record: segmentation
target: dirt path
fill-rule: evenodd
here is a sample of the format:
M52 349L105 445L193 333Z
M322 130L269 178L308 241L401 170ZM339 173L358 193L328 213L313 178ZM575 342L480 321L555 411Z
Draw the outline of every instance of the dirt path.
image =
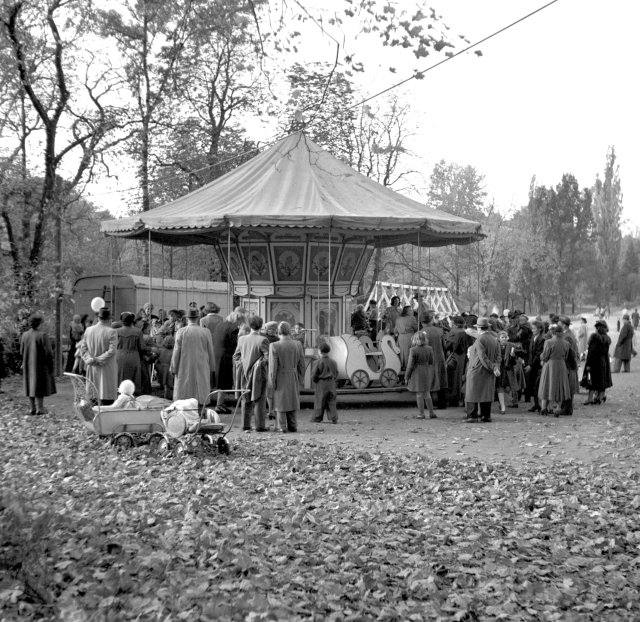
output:
M573 417L548 418L527 412L525 403L504 415L494 414L491 424L466 424L463 408L438 410L438 420L417 420L413 397L407 393L375 394L340 396L339 401L339 425L311 423L312 404L308 396L303 399L303 407L299 416L299 434L285 437L272 432L250 435L258 443L271 442L275 439L285 439L289 442L324 443L378 453L418 454L435 458L477 458L485 460L506 462L569 460L597 463L610 462L622 468L637 461L636 449L640 446L640 367L627 374L614 374L614 386L609 392L606 404L598 406L583 406L586 396L582 394L575 397L575 413ZM47 399L46 404L58 414L68 413L71 418L72 391L68 380L58 382L58 394ZM8 396L26 405L26 400L21 395L20 378L12 378L3 385ZM237 418L229 439L250 436L240 430L240 422Z

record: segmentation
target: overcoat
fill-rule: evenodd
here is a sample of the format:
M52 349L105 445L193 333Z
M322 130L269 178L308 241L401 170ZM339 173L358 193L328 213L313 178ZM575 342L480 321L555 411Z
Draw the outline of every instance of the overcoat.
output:
M629 321L625 321L621 328L614 353L614 358L622 360L630 360L632 355L634 330L633 327Z
M301 343L284 334L279 341L271 344L269 352L269 377L273 392L273 410L280 412L289 412L298 410L300 406L299 393L299 387L303 384L305 369L304 351Z
M611 343L611 338L607 335L596 332L591 335L589 339L583 378L588 372L590 380L590 390L601 392L612 386L612 381L609 351Z
M266 366L268 361L269 351L269 342L265 336L255 332L239 337L238 342L233 358L234 362L239 361L241 365L240 376L240 388L243 390L250 390L251 394L247 397L249 401L257 401L266 392Z
M409 354L411 347L411 343L413 336L418 329L418 324L413 314L409 315L400 315L395 321L395 333L397 337L397 343L400 350L401 368L406 368L408 362Z
M494 371L499 365L500 350L498 341L491 333L485 332L479 335L471 348L466 377L465 390L465 402L472 403L493 402L495 389L495 375Z
M116 359L118 367L118 385L124 380L130 380L134 382L138 394L143 393L142 374L142 358L144 354L143 335L141 329L131 326L123 326L117 329L118 338Z
M53 353L47 332L32 328L21 335L21 350L23 365L23 376L25 395L29 397L45 397L56 393L54 374L54 364Z
M424 345L418 345L410 348L405 376L407 383L407 387L409 391L419 393L429 393L433 391L432 387L434 383L433 362L434 361L433 350L430 346Z
M117 350L117 331L101 322L86 329L83 340L79 344L82 358L86 365L86 377L94 383L98 391L99 398L105 400L113 400L117 399L118 373L116 354Z
M434 383L432 391L439 391L448 387L448 381L445 354L444 353L444 332L442 328L434 325L430 325L422 329L427 336L428 340L428 345L433 349L434 361Z
M198 325L189 325L180 329L176 332L174 349L173 350L170 370L174 375L174 400L197 398L199 404L204 404L210 391L210 372L214 364L214 355L212 339L209 330Z
M575 361L573 351L570 344L563 338L552 337L546 340L541 358L543 365L538 392L539 399L560 402L571 399L572 395L569 380L568 363Z
M224 320L217 324L214 330L213 344L214 354L214 366L217 389L234 389L234 368L233 355L237 346L239 327L236 323Z
M455 366L447 367L449 396L457 405L461 397L463 386L463 381L467 363L467 349L473 345L474 339L461 327L454 326L445 338L445 348L447 352L451 352L455 358Z

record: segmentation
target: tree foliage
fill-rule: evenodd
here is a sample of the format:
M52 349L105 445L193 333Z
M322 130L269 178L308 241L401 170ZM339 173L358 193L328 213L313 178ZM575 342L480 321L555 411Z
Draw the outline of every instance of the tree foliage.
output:
M603 180L597 177L593 191L593 210L596 259L596 272L598 280L598 290L602 304L609 304L615 287L618 281L621 240L622 195L619 174L619 169L616 159L615 148L611 147L607 153Z

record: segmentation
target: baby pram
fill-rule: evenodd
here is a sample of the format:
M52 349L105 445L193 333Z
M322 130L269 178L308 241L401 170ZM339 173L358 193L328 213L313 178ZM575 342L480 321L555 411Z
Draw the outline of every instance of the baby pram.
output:
M181 455L192 452L202 447L215 449L221 454L228 455L230 451L230 445L226 436L232 429L244 392L237 390L214 390L207 397L201 410L197 409L197 400L180 400L181 404L177 402L162 410L161 417L164 428L163 438L158 442L157 449L160 453L172 452L176 455ZM207 407L220 393L240 395L235 407L231 421L226 427L220 420L218 415L212 407Z
M127 449L139 444L148 443L154 449L163 437L164 427L161 417L162 409L169 405L170 401L152 396L141 396L136 399L137 408L113 408L101 406L97 389L93 382L80 375L65 372L64 375L70 379L74 390L74 401L73 406L74 412L83 425L88 431L101 437L107 437L113 445L120 449Z

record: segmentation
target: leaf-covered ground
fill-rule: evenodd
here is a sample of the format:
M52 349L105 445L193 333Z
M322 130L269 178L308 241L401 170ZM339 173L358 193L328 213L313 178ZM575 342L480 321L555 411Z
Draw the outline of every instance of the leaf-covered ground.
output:
M411 408L396 406L383 411L382 435L368 434L376 419L358 423L368 410L341 410L339 426L311 426L309 411L303 412L300 435L232 434L232 454L227 457L202 452L181 458L154 457L145 445L121 454L83 430L60 398L51 415L40 418L24 416L24 401L0 395L1 476L0 620L300 620L635 620L640 609L640 467L636 466L638 429L635 414L619 400L606 414L579 408L574 418L544 421L520 413L520 421L498 420L491 426L464 426L460 411L449 411L417 431ZM466 455L460 447L477 448L486 439L508 438L502 457L483 450ZM589 444L574 443L578 456L558 454L556 446L580 434L580 424ZM638 377L626 376L628 394Z

